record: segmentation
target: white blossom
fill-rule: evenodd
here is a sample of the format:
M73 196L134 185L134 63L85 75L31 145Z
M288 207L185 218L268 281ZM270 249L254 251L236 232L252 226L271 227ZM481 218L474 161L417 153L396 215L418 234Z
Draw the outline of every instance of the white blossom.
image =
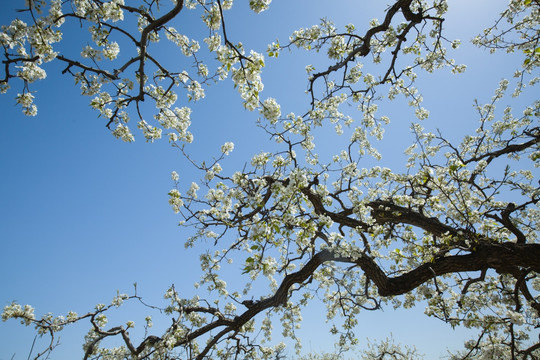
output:
M225 154L225 155L229 155L229 153L233 151L234 147L234 143L230 142L226 142L221 148L221 152Z

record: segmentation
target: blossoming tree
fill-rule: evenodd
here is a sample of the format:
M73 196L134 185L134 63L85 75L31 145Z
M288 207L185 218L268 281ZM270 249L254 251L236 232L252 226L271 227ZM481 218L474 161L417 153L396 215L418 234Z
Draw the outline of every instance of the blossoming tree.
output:
M70 324L88 321L89 329L83 343L84 359L132 359L275 358L284 345L257 340L258 329L270 340L273 322L279 322L285 336L296 340L295 327L306 304L323 299L329 318L342 318L342 325L331 328L343 349L357 341L353 332L364 310L378 310L381 306L408 307L425 300L428 314L449 324L479 329L478 335L455 358L540 358L538 335L540 304L539 182L540 136L538 99L499 111L496 105L509 94L518 99L535 88L540 57L540 3L535 0L512 0L493 26L474 38L473 43L492 52L518 53L522 66L501 82L489 104L476 104L478 127L474 134L466 134L460 142L449 141L442 133L427 132L418 122L411 125L412 143L407 150L403 173L381 166L362 168L363 159L370 157L382 161L375 144L391 121L377 112L380 104L402 97L420 121L430 116L415 85L418 75L438 71L465 72L465 66L456 64L447 54L460 43L445 37L444 20L450 0L392 0L379 21L337 28L329 19L294 32L288 39L269 44L265 56L278 58L284 50L313 52L325 66L306 65L309 103L297 113L283 114L276 98L260 99L265 55L245 48L227 35L227 14L239 5L230 0L27 0L19 18L2 27L0 41L3 51L0 91L9 95L12 83L23 84L15 99L26 115L37 115L32 84L46 77L45 63L62 63L62 73L72 76L114 136L130 143L135 138L127 122L133 117L146 141L156 141L165 133L171 143L201 172L202 180L185 184L173 173L174 188L169 193L169 203L194 234L185 244L193 248L205 239L215 246L201 252L201 283L215 294L214 298L184 298L173 286L164 294L169 304L160 310L174 321L163 333L151 333L152 318L148 315L145 334L140 339L129 336L133 323L107 325L108 314L127 301L141 300L138 294L116 296L109 305L100 304L87 313L37 317L32 306L13 303L5 307L1 319L17 318L51 340L34 358L46 358L55 347L57 332L68 331ZM189 130L191 110L179 94L194 102L204 98L207 85L230 78L246 108L259 113L259 128L272 138L271 151L256 154L242 170L223 169L219 162L235 148L231 142L222 145L222 156L202 164L192 160L187 144L195 140ZM187 10L200 15L208 30L208 36L193 40L174 29L175 19ZM62 37L69 25L88 28L92 40L74 53L60 48ZM194 70L167 67L154 49L166 40L174 44ZM342 149L335 154L319 154L315 149L320 128L337 132ZM244 289L230 290L221 268L234 261L245 280ZM156 108L153 121L145 121L141 113L142 103L153 102ZM249 0L249 6L256 14L268 9L271 0ZM202 41L213 58L200 54ZM118 339L114 346L105 345L108 338ZM359 110L351 113L350 103Z

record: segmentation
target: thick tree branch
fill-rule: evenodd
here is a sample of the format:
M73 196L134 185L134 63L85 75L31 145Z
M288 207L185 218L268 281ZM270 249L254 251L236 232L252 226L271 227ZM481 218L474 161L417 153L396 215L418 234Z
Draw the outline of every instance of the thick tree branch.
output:
M350 263L359 266L364 272L367 278L374 282L380 296L393 296L407 293L435 277L451 273L482 271L492 269L500 273L507 273L512 274L514 268L525 268L540 273L540 244L491 243L479 245L467 255L455 255L436 258L400 275L393 277L388 276L373 259L367 255L363 254L358 257L345 256L337 250L325 249L315 254L299 271L285 276L273 296L249 304L248 309L243 313L233 319L219 319L191 333L177 342L176 346L185 345L216 328L224 326L223 330L213 336L212 340L195 359L203 359L211 349L222 337L231 332L239 329L258 314L268 309L284 306L289 298L291 288L296 284L301 284L308 280L322 264L330 262Z
M147 50L148 36L150 33L171 20L182 10L183 6L183 0L177 0L175 6L167 13L161 17L153 21L147 26L143 30L141 34L141 38L138 45L140 50L139 61L139 69L138 71L140 79L139 84L139 92L138 99L142 102L144 98L144 75L145 73L144 68Z
M466 255L454 255L435 258L432 262L423 264L410 271L393 278L386 276L377 264L369 257L363 256L356 260L345 257L341 257L335 260L346 262L353 262L360 266L366 274L376 285L381 296L390 296L404 294L414 289L434 277L451 273L481 271L485 269L493 269L500 273L512 273L512 267L529 268L536 272L540 272L540 244L518 244L509 242L500 244L495 243L478 245L476 249Z

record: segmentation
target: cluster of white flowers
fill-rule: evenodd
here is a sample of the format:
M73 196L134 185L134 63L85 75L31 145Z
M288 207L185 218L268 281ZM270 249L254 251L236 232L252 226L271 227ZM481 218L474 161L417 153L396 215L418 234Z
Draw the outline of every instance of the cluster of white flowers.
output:
M161 138L162 133L162 129L156 128L158 127L150 126L146 121L142 120L141 119L138 123L137 127L142 130L144 136L147 142L153 142L156 140Z
M201 85L198 81L194 80L192 80L187 87L188 91L188 99L190 100L197 101L205 97L205 92Z
M81 52L81 57L86 58L88 58L96 61L100 61L101 59L101 54L102 54L101 50L92 48L90 45L86 45Z
M233 151L234 147L234 143L232 142L226 142L221 148L221 152L226 155L230 155L228 154Z
M177 30L173 27L168 27L166 33L167 40L168 39L179 47L180 47L183 54L188 57L192 56L199 51L200 47L199 42L193 39L191 40L185 35L179 34Z
M358 82L362 77L363 73L362 72L363 64L361 63L357 63L350 69L347 78L347 82L354 84Z
M209 11L206 11L204 15L203 14L203 19L206 25L212 30L218 30L221 26L221 15L220 10L218 4L213 4Z
M166 129L172 129L176 131L175 133L169 133L169 140L173 142L179 139L189 143L193 141L193 136L188 130L191 123L190 117L191 113L191 109L187 107L179 108L177 107L172 110L168 108L164 108L160 110L160 113L155 116L156 120Z
M28 116L33 116L37 115L37 108L35 104L33 104L33 102L34 96L30 93L29 92L22 94L18 94L16 98L17 103L22 105L23 111L24 114Z
M120 307L127 298L128 300L129 296L126 294L117 294L119 295L115 296L111 302L111 305L118 307Z
M13 48L19 47L18 51L25 54L26 52L22 46L28 33L28 27L26 23L19 19L14 19L8 27L4 25L1 27L2 31L0 33L0 44L10 49L15 49Z
M127 125L122 124L118 124L112 133L116 138L120 138L121 139L125 142L133 142L135 139Z
M252 157L251 162L252 166L257 167L261 167L265 165L269 160L269 158L270 154L266 152L262 152Z
M13 303L5 306L2 313L2 321L6 321L11 318L16 318L20 319L22 324L29 325L35 320L34 308L29 305L24 305L24 307L17 303Z
M18 68L22 69L16 73L20 78L30 83L31 83L37 80L41 80L46 78L46 72L34 62L30 62Z
M250 9L257 13L267 10L272 0L250 0L249 3Z
M263 115L265 119L269 120L272 124L276 123L279 118L281 115L281 111L280 106L274 98L269 98L264 101L262 106L260 110L261 115Z
M197 192L200 188L198 184L194 182L192 182L190 187L188 191L187 190L187 194L190 198L194 199L197 199Z
M418 119L420 120L424 120L428 118L429 116L429 111L422 107L415 109L415 114Z
M156 101L156 107L159 109L166 109L171 107L177 100L177 94L170 89L165 89L161 86L156 86L151 84L145 87L145 91Z
M214 170L216 169L216 167L215 165L208 169L207 168L205 175L205 179L206 181L210 181L214 178L216 174ZM218 163L218 169L221 170L221 168ZM213 196L212 197L213 199Z
M102 8L103 14L103 19L106 20L110 20L114 22L121 21L124 19L123 8L122 10L121 5L124 5L124 0L111 0L110 2L104 3Z
M119 47L118 43L113 41L114 42L109 42L105 47L102 52L104 57L110 60L112 60L116 59L120 51L120 47Z
M233 82L238 89L244 102L243 103L244 107L249 110L254 110L259 107L259 93L263 91L264 86L261 79L261 75L262 69L265 65L264 59L263 55L252 50L248 56L247 55L248 60L242 67L238 68L232 67L231 70ZM223 65L228 67L232 65L228 59L223 59L222 57L218 57L219 59L224 61Z
M331 41L331 45L328 49L328 57L331 59L339 59L343 56L345 55L347 48L345 42L345 38L342 36L334 36Z
M300 47L310 51L311 47L311 44L319 39L323 33L321 27L317 25L313 25L311 28L307 29L302 28L293 32L289 39L293 44L300 48Z
M110 118L112 115L112 109L107 106L113 103L113 101L111 95L107 92L103 91L97 94L99 95L95 97L91 100L90 105L93 108L97 110L106 118Z
M169 191L168 196L169 194L169 199L168 201L172 208L175 213L181 212L180 211L184 204L183 200L182 200L180 192L176 189L173 189Z
M210 51L216 51L221 45L221 36L218 34L213 34L213 35L204 39L204 41L207 45Z
M198 70L197 72L200 76L204 77L207 77L209 73L208 67L205 64L201 63L197 65Z

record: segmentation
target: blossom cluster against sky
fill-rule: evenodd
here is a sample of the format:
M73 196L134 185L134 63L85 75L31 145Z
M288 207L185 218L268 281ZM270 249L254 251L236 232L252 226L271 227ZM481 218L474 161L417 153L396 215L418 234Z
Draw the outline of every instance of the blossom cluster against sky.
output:
M105 128L105 120L96 116L69 77L60 75L62 68L51 63L47 68L49 78L34 85L38 113L36 117L25 117L15 103L16 85L8 95L0 95L0 185L0 239L2 247L0 258L0 303L2 307L13 301L32 304L38 313L64 314L71 310L82 313L100 303L107 303L118 291L131 293L135 281L139 292L149 303L159 303L164 291L173 283L182 295L188 297L195 294L192 284L198 280L198 249L184 249L183 243L191 231L177 226L178 219L167 204L167 193L172 185L170 171L177 171L181 180L190 183L200 177L165 139L149 145L141 136L133 143L127 144L115 139ZM447 24L448 38L460 38L464 44L455 55L456 61L467 63L468 69L465 75L435 74L421 81L425 104L432 114L425 127L441 128L454 137L464 129L475 129L472 100L488 101L502 76L511 76L515 63L509 65L504 57L490 57L465 43L491 23L506 1L451 1ZM384 5L374 6L351 0L335 2L330 6L323 0L299 0L294 2L274 1L268 11L255 15L239 0L226 18L228 37L262 53L275 38L284 39L297 28L310 26L326 16L340 26L351 22L361 29L373 17L383 17ZM257 130L254 121L258 116L243 109L238 95L227 81L207 89L206 99L193 105L192 131L196 139L189 149L199 160L216 156L225 142L234 141L234 151L222 166L233 171L249 160L253 154L265 149L265 134ZM433 319L426 319L419 309L367 313L358 329L358 338L384 338L392 334L397 341L414 345L429 358L444 355L446 347L458 348L467 332L452 329ZM282 105L282 113L303 110L307 107L305 65L313 61L299 50L269 60L263 73L264 97L272 96ZM393 121L386 133L385 145L381 150L385 167L400 168L403 149L409 144L404 139L414 115L410 113L400 118L401 111L393 105L379 111L389 113ZM0 324L0 360L26 358L33 340L33 333L12 321ZM332 339L323 331L324 315L310 317L320 309L313 307L304 317L303 335L305 351L332 350ZM69 359L81 353L83 328L64 334L55 359ZM186 10L176 27L194 37L201 21ZM0 24L6 24L17 14L13 11L21 0L0 4ZM145 316L128 307L129 316L141 323ZM67 38L63 46L84 48L76 39Z

